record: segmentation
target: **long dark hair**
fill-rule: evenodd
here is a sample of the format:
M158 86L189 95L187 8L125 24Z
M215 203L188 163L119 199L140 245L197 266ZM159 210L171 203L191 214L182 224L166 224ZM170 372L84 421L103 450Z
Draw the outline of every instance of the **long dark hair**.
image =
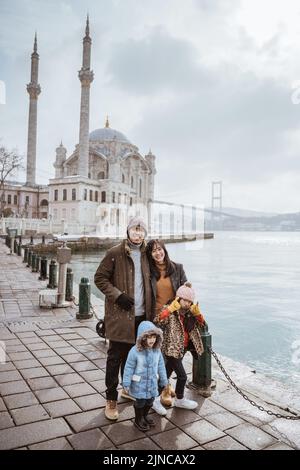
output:
M166 272L165 277L169 277L174 271L174 267L172 261L170 260L168 252L163 241L158 239L153 239L147 242L147 244L146 251L149 263L151 274L154 275L157 280L159 279L161 274L152 256L152 252L155 246L155 245L159 245L164 251L165 255L164 262L166 266Z

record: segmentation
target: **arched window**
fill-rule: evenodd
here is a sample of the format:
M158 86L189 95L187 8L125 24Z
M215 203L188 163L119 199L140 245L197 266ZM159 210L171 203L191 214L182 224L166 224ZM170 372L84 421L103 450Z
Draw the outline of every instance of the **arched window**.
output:
M48 201L45 199L43 199L40 204L40 206L48 206Z
M125 183L125 176L126 175L122 174L122 183Z
M67 200L67 190L65 189L63 189L63 199L64 201Z
M73 188L72 191L72 200L76 200L76 188Z
M107 192L103 191L101 193L101 202L104 203L106 202L106 193Z
M91 189L89 192L89 197L90 201L93 201L93 192Z
M95 191L95 202L98 202L98 191Z
M101 179L99 180L104 179L105 179L105 175L104 171L102 171L98 173L97 178L97 179Z
M134 180L132 175L131 177L131 188L133 188L134 184Z

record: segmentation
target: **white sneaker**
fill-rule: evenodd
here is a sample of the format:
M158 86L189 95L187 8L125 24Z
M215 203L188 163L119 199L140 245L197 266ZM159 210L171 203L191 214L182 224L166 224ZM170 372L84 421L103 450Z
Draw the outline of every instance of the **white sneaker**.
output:
M163 416L167 415L167 411L163 406L160 401L160 396L159 396L154 399L154 401L152 407L156 413L162 416Z
M188 409L191 410L195 409L198 405L198 404L196 401L190 400L184 397L181 399L175 398L174 402L174 406L180 408Z

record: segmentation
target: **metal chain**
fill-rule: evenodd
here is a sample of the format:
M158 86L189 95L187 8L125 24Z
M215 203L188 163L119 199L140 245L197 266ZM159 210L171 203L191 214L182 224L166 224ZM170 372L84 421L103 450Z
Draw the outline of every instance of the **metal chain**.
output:
M263 406L259 405L252 400L244 393L242 391L233 381L224 368L220 360L217 355L212 349L211 347L208 347L209 352L210 352L216 361L224 375L229 382L236 391L247 401L253 406L257 408L261 411L266 413L271 416L274 416L278 418L282 418L290 420L299 420L300 416L294 415L296 416L281 415L283 414L273 412L273 411L265 409Z

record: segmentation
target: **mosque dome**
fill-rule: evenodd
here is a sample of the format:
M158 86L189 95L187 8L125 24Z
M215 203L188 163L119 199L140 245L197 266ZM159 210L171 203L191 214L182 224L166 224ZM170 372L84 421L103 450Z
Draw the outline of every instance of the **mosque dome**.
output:
M94 130L89 134L89 140L92 141L111 141L115 139L119 142L128 143L130 143L126 136L122 133L116 130L109 127L109 123L107 118L105 127Z

